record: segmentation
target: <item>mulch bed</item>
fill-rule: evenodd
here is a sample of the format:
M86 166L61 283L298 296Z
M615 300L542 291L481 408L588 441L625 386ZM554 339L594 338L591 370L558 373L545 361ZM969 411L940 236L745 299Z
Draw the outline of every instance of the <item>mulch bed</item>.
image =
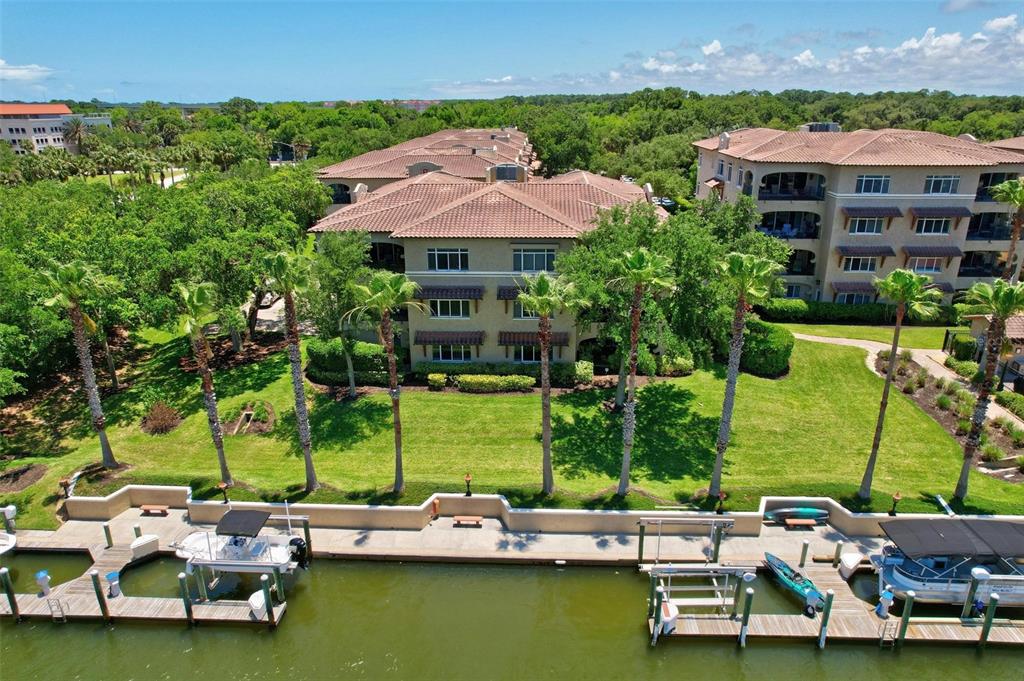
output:
M244 343L239 352L234 352L230 338L220 338L210 339L209 344L214 356L209 361L210 368L214 370L228 369L261 361L271 355L285 350L288 345L287 338L281 333L262 333L256 335L251 341ZM179 365L184 371L192 373L197 372L197 366L193 356L191 352L179 359Z
M0 493L11 493L21 491L41 479L47 470L46 466L42 464L32 464L11 469L0 473Z

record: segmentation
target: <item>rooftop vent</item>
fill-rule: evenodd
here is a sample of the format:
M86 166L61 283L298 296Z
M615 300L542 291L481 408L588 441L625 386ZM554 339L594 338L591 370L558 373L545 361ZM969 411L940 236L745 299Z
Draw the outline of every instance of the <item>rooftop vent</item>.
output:
M958 139L964 140L970 142L977 143L978 141L976 137L968 133L964 133L960 135L959 134Z
M841 124L834 122L811 122L800 126L799 131L804 132L842 132Z
M718 148L720 150L729 149L730 138L730 134L727 132L723 132L719 135Z

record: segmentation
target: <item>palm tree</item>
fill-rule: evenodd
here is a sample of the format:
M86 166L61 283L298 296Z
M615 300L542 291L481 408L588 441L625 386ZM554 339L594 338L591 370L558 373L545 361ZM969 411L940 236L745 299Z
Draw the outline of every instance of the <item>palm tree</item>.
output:
M1008 281L1013 281L1016 268L1013 263L1013 259L1024 221L1024 178L1018 178L1013 180L1009 180L993 187L989 191L990 195L998 202L1010 204L1013 209L1012 226L1007 266L1001 276Z
M979 308L980 313L985 314L990 320L986 336L986 350L984 376L978 394L977 402L964 450L964 457L959 477L953 497L962 502L967 496L969 474L985 422L999 356L1003 347L1006 321L1011 317L1024 311L1024 283L1011 284L1004 279L998 279L992 284L981 282L973 284L964 301Z
M299 135L293 139L293 149L296 162L305 161L312 146L310 141L305 135Z
M716 457L708 494L711 499L719 497L721 489L721 480L725 454L730 439L732 418L747 316L753 304L770 296L772 284L781 266L767 259L750 254L728 253L719 266L727 287L735 296L735 301L725 391L716 446Z
M80 154L83 153L83 144L86 137L90 134L90 130L82 118L75 117L68 119L65 123L63 133L65 141L73 145L75 152Z
M874 469L876 464L893 376L895 371L900 333L905 316L921 318L933 317L938 310L942 292L931 286L931 277L918 274L906 269L898 269L893 271L883 279L875 279L874 285L880 296L895 304L895 324L888 365L870 454L858 493L861 500L870 500Z
M114 170L121 164L121 155L114 147L104 144L97 149L93 155L93 157L98 165L108 176L110 187L114 189L113 176Z
M229 486L234 484L228 467L224 450L222 427L219 418L212 374L208 361L212 354L205 338L203 319L212 314L215 308L216 295L214 285L208 282L192 286L179 285L180 305L181 312L180 319L181 328L189 340L200 375L210 431L217 452L222 482Z
M105 430L105 419L96 383L87 334L95 331L97 325L82 309L83 301L97 298L114 288L116 281L111 277L103 275L78 260L67 264L56 264L52 269L42 272L43 283L50 296L43 304L47 306L58 306L67 310L72 324L74 339L93 425L100 441L103 465L109 469L119 466L112 452Z
M551 337L551 319L554 313L562 309L579 307L583 302L575 295L574 285L542 272L535 277L524 276L523 284L518 296L518 301L524 310L530 310L538 317L538 340L540 352L541 384L543 495L551 495L554 491L554 484L551 453L550 357Z
M392 313L402 309L415 309L426 312L428 308L414 297L420 287L404 274L381 270L373 272L367 285L353 285L353 291L358 304L345 315L344 319L357 319L367 313L379 319L378 334L387 354L390 394L392 405L395 445L395 474L393 491L400 494L405 488L402 454L402 438L399 399L400 399L392 324Z
M637 362L641 317L645 296L649 294L656 296L674 289L670 260L664 256L641 248L635 251L626 252L617 261L616 266L620 275L608 283L633 293L630 308L630 344L628 384L626 398L623 408L623 460L617 494L621 496L628 494L631 460L635 431L635 407Z
M283 251L265 256L263 260L263 270L268 278L268 288L281 295L284 301L287 338L296 416L301 448L304 456L306 481L305 486L307 493L316 490L319 486L311 454L311 439L308 410L306 402L295 300L295 294L300 293L308 287L311 260L307 249L297 248L290 251Z

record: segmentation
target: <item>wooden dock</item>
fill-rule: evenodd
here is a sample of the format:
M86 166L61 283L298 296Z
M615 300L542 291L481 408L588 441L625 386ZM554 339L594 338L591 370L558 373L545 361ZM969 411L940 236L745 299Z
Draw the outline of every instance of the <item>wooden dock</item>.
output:
M835 593L827 634L828 641L872 642L878 644L882 642L885 623L889 623L888 644L899 625L899 616L893 616L888 620L880 620L873 612L871 605L856 596L847 582L830 566L811 565L802 570L823 592L832 589ZM962 620L958 618L929 618L911 616L905 642L941 644L979 644L982 627L982 620ZM812 619L800 614L750 614L746 638L817 640L820 632L821 616ZM681 613L677 616L675 632L658 637L674 639L700 638L739 639L742 621L729 615ZM987 643L997 645L1024 646L1024 620L995 619ZM649 618L648 629L653 632L654 620Z
M57 620L103 619L103 614L95 592L90 573L96 569L103 580L109 572L120 572L132 562L131 549L125 546L106 547L101 544L88 548L94 564L80 577L52 587L49 595L18 593L16 597L20 618L41 618ZM186 623L188 619L182 598L121 596L106 599L110 618L118 620L170 621ZM207 623L231 623L270 624L267 614L261 619L255 618L247 601L228 600L216 601L204 601L192 600L193 621ZM287 603L281 603L273 606L274 623L279 624L286 610ZM5 596L0 591L0 616L11 616L12 612ZM37 541L32 550L62 550Z

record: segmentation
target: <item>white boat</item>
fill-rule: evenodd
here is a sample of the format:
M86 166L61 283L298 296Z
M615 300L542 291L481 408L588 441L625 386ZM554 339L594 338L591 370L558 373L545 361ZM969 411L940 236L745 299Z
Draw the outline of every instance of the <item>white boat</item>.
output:
M176 548L176 556L186 560L191 567L205 567L225 572L248 573L267 573L276 568L284 572L290 572L299 567L305 568L308 564L307 547L302 538L288 534L261 534L271 513L254 510L229 510L220 520L215 531L190 533Z
M0 532L0 555L2 555L13 550L16 545L16 535L4 532Z
M980 578L974 599L986 603L993 592L999 594L1001 606L1024 607L1024 523L1008 521L945 518L941 519L898 519L881 523L881 527L892 543L884 546L881 552L869 558L879 578L879 594L888 586L897 598L905 599L908 591L914 591L915 602L962 605L968 597L973 575Z

